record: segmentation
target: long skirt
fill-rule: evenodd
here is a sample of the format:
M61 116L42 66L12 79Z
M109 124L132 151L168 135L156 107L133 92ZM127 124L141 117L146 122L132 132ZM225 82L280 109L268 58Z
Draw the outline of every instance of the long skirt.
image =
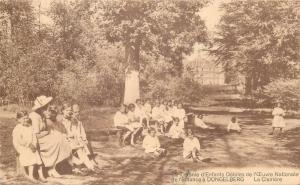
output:
M38 139L39 149L40 155L42 160L45 167L52 167L71 156L71 149L64 135L60 132L55 130L51 130L51 132L47 135L43 137Z

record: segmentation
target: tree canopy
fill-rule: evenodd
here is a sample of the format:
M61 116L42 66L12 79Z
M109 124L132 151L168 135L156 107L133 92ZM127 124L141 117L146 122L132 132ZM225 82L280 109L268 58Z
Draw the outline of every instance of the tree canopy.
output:
M221 8L225 11L218 26L219 30L214 40L214 48L212 53L219 57L219 62L223 63L226 70L229 71L239 72L246 76L246 89L250 92L264 86L274 79L283 78L296 78L299 74L299 41L297 41L297 37L299 26L299 4L295 1L267 1L269 0L255 1L248 0L244 1L233 1L228 3L224 3Z

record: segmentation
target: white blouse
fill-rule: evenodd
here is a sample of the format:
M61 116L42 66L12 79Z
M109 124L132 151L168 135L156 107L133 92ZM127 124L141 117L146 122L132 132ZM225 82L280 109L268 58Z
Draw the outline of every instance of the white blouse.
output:
M153 137L149 135L148 135L144 138L143 143L142 145L145 150L146 154L147 153L155 152L158 148L159 149L161 145L160 144L159 138L157 136Z
M190 154L193 150L195 147L199 152L200 150L200 145L199 140L195 137L193 137L193 139L188 138L190 137L186 137L183 144L183 157L185 157Z
M122 113L119 111L115 114L114 119L114 124L116 127L119 126L124 126L128 124L129 120L128 121L128 116L126 114Z

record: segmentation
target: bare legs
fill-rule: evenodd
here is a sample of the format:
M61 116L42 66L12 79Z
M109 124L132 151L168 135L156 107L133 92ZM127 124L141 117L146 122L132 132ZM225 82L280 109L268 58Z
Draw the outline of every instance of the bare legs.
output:
M31 165L33 166L28 166L28 176L27 176L30 180L35 181L37 180L34 178L33 172L34 174L34 169L35 165ZM47 182L43 174L43 169L41 165L37 165L38 170L39 180L43 182Z

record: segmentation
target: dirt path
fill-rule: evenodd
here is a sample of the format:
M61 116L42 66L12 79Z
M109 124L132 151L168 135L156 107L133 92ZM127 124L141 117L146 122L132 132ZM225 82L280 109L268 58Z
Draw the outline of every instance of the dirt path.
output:
M105 137L93 132L92 136L94 151L98 154L97 160L103 169L103 173L98 175L92 175L85 177L77 177L69 176L63 179L50 179L49 184L105 184L125 185L138 184L171 184L171 178L175 175L179 174L187 170L195 170L219 167L300 167L300 146L299 142L300 120L287 120L288 125L287 130L283 135L269 135L271 120L266 118L253 116L242 116L238 118L243 130L241 134L227 134L225 131L226 123L230 116L218 115L215 115L206 117L206 121L215 123L217 127L215 130L207 131L198 131L197 135L201 141L202 153L203 156L212 158L212 163L193 163L182 159L182 141L178 140L173 140L163 137L161 139L162 144L168 151L167 157L157 160L151 158L144 154L140 144L135 147L125 146L127 147L119 147L115 136L109 136ZM2 173L11 171L13 167L10 162L1 167ZM15 184L16 179L12 176L5 180L4 184ZM22 184L31 184L26 181L19 179ZM3 164L3 156L1 160Z

